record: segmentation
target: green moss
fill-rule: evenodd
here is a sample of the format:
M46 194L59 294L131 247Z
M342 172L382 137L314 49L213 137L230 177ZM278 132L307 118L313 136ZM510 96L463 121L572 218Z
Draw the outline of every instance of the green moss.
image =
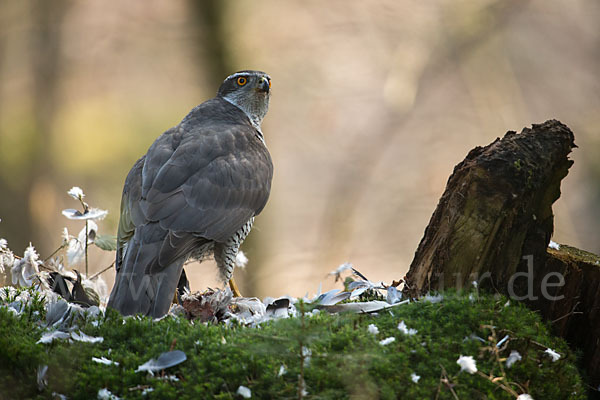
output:
M559 250L549 249L547 250L553 253L559 255L566 254L570 256L576 260L584 262L589 264L596 265L600 266L600 256L577 248L562 244L560 244Z
M519 159L513 162L514 167L518 170L520 171L522 167L522 161Z
M16 316L0 307L0 398L50 398L52 392L64 393L71 399L95 399L99 389L104 388L123 398L233 399L240 384L251 388L253 398L297 398L302 345L311 350L310 360L304 363L303 373L309 398L334 399L354 398L375 399L431 399L439 393L439 399L452 399L453 395L440 378L443 374L459 398L480 399L508 399L515 398L481 375L462 372L456 362L460 354L474 356L479 370L485 374L502 375L498 358L506 358L512 349L519 351L523 358L510 369L503 368L507 378L500 381L520 393L517 383L537 399L585 399L583 386L574 363L574 356L563 340L552 336L538 315L517 304L505 305L508 300L485 295L472 300L465 296L447 293L441 303L418 302L398 306L375 315L329 315L324 313L268 322L257 328L217 325L191 324L186 320L169 317L157 322L147 318L123 318L110 310L96 327L89 320L79 326L86 334L104 337L104 342L96 344L56 341L49 345L35 344L42 332L33 315ZM139 365L171 348L183 350L189 359L163 373L178 376L178 381L160 379L161 374L134 373ZM48 388L38 393L35 371L39 365L48 365ZM411 336L402 334L397 327L401 320L419 332ZM108 358L121 364L108 366L92 362L91 356ZM494 343L506 335L511 337L499 353L493 353ZM544 352L547 346L560 353L562 357L554 363ZM378 336L367 332L368 324L375 324L379 330ZM395 336L395 341L386 346L379 345L379 340ZM485 344L478 340L464 340L473 334L492 342ZM411 372L421 377L418 383L411 381ZM143 397L142 389L151 387L155 390ZM278 376L282 364L288 371Z

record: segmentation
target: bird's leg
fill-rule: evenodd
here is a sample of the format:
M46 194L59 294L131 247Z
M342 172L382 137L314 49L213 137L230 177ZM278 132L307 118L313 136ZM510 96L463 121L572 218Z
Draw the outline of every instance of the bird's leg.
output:
M237 285L232 277L229 281L229 285L231 290L232 290L234 298L235 297L243 297L241 294Z
M238 287L233 278L234 262L237 251L237 246L215 245L214 257L221 274L221 276L224 282L228 282L234 297L242 297Z
M233 235L224 243L216 243L214 249L214 257L221 274L222 280L228 282L234 297L242 297L238 287L233 279L233 272L234 270L236 257L240 246L250 231L255 217L252 217Z

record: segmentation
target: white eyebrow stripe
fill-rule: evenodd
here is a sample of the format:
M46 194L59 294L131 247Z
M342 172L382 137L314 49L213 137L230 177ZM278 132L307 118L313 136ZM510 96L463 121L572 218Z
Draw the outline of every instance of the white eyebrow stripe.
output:
M250 72L237 72L227 77L226 80L227 80L238 77L239 76L264 76L269 79L271 79L269 75L265 74L264 75Z
M233 78L237 78L239 76L246 76L250 75L249 73L245 72L237 72L234 74L232 74L228 76L226 80L232 79Z
M240 76L244 76L248 74L246 73L236 72L238 73L235 73L227 77L226 80Z

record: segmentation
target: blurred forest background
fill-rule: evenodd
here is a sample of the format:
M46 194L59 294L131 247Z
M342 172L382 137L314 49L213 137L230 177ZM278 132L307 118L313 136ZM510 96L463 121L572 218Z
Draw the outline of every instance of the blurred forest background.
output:
M83 224L65 219L60 210L79 206L65 193L73 186L83 187L90 205L109 210L108 218L99 222L101 234L116 233L122 184L131 166L163 131L178 123L192 107L213 96L222 80L237 69L257 69L269 72L273 81L272 105L262 127L276 167L271 198L243 249L250 260L247 269L235 272L244 295L299 295L335 285L325 274L344 262L351 262L370 279L389 281L403 277L452 169L474 146L487 144L508 130L516 130L555 117L573 129L578 147L571 156L576 161L562 186L562 196L555 205L555 240L598 253L600 249L600 4L595 0L461 0L282 1L222 0L148 0L144 1L0 0L0 235L18 255L31 241L45 257L60 245L63 226L76 235ZM187 266L193 291L218 284L214 263ZM112 263L114 253L91 250L91 271L98 271ZM113 270L102 275L112 287Z

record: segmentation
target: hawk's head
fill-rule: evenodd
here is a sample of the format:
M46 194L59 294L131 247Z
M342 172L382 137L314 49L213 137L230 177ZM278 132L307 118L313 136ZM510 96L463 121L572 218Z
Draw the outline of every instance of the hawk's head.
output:
M246 113L255 127L260 130L260 125L268 110L270 95L271 80L270 76L263 72L257 71L241 71L233 74L226 78L219 88L217 95L238 107Z

